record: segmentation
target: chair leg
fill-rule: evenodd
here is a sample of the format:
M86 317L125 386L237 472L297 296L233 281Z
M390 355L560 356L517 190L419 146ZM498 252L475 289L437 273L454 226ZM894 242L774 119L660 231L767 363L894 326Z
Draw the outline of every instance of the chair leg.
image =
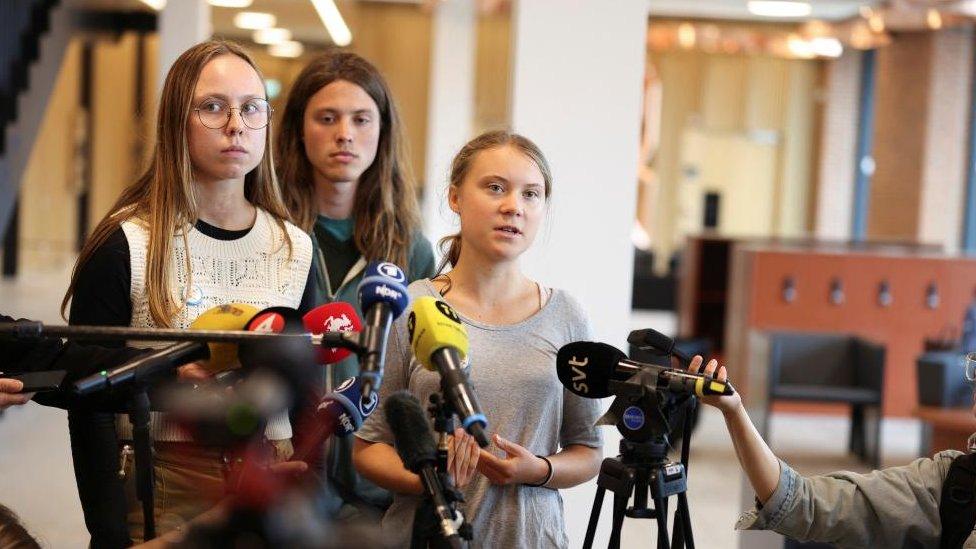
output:
M863 405L855 404L852 405L851 420L851 428L849 442L849 451L857 456L862 460L866 460L865 450L866 450L865 424L864 409Z
M867 411L868 416L866 421L870 424L871 430L867 439L868 447L866 452L869 463L876 469L881 468L881 454L880 456L881 446L882 412L880 406L870 406Z

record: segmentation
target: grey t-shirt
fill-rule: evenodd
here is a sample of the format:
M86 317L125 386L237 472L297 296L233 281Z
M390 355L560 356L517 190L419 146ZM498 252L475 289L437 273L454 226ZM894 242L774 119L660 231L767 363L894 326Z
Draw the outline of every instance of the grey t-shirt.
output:
M543 308L531 317L517 324L496 326L476 322L462 316L470 344L468 374L489 424L489 431L521 445L534 454L548 456L569 445L601 446L601 438L594 425L600 413L599 401L578 397L563 388L556 376L556 355L560 347L569 342L590 339L590 330L586 316L579 304L565 292L556 289ZM470 547L517 548L568 547L564 525L562 499L556 490L518 485L494 486L480 472L464 489L464 515L473 526L474 538ZM425 404L432 393L439 391L439 374L425 370L412 356L404 313L392 328L386 358L386 369L380 393L381 401L394 392L407 389ZM418 497L397 494L382 521L384 532L395 546L408 546ZM393 435L378 409L356 434L366 441L393 444ZM429 280L419 280L408 287L411 297L440 296ZM493 445L488 449L502 458L506 454Z

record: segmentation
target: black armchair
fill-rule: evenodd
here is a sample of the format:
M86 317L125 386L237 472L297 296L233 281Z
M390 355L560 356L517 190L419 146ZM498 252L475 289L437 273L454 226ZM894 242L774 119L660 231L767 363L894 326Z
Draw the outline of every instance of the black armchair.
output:
M885 353L885 347L866 340L845 334L781 332L769 333L769 357L768 402L782 400L831 402L851 404L851 429L849 441L850 451L875 468L880 467L880 439Z

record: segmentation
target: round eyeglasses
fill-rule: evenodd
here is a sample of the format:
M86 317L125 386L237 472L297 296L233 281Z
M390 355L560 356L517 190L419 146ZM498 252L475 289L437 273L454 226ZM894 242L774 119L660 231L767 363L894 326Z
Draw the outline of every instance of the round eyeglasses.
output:
M255 98L247 101L239 107L231 107L227 102L216 99L208 99L195 108L200 121L205 127L212 129L223 129L229 122L234 110L237 110L245 126L253 130L258 130L264 128L269 124L273 109L265 99Z

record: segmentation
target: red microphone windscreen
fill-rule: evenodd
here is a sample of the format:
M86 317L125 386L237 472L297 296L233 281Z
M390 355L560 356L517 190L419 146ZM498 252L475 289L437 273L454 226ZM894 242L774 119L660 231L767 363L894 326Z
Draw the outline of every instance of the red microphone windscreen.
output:
M313 309L304 315L303 322L306 330L314 334L320 334L326 332L358 332L362 330L362 323L354 308L348 303L339 301L322 305ZM350 355L351 350L340 348L331 348L320 346L316 350L318 360L320 364L330 364L339 362Z

